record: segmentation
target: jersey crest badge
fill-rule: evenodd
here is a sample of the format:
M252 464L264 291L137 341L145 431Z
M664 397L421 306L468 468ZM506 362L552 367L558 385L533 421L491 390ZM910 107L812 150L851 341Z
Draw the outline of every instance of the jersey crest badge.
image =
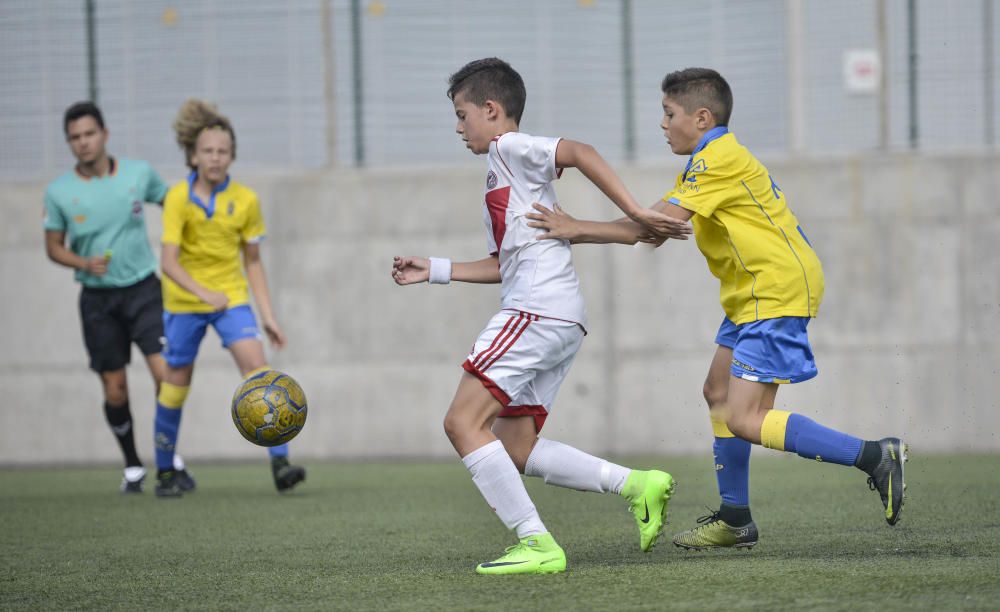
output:
M133 220L138 220L142 219L143 215L143 211L142 204L139 200L135 200L132 204L131 211L131 215Z
M691 167L687 172L686 181L692 183L696 182L697 178L695 175L706 171L707 167L703 159L698 159Z
M234 201L229 201L227 208L227 213L229 217L233 216L235 209L235 205Z
M486 185L488 190L492 190L496 187L498 182L498 178L496 174L491 170L488 172Z

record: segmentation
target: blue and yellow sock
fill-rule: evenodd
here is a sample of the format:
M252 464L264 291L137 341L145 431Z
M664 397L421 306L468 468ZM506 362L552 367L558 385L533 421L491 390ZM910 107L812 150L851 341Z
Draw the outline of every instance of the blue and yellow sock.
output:
M749 507L749 463L752 443L737 437L729 430L724 420L713 415L711 418L714 436L713 448L715 460L715 466L718 488L723 504L736 507Z
M804 416L786 411L771 409L765 417L761 429L761 444L767 448L796 453L805 458L851 466L855 464L863 445L863 440L823 426Z
M161 471L173 470L173 459L182 412L182 408L189 390L189 386L178 386L163 382L161 386L157 401L154 430L154 443L157 469Z

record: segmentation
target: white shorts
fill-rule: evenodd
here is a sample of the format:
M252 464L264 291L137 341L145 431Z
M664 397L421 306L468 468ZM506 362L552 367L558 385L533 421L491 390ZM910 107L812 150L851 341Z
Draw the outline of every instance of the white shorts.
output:
M535 416L536 430L540 431L561 385L567 374L585 335L583 329L579 324L517 311L505 310L493 316L478 338L463 368L480 379L486 387L504 406L500 417Z

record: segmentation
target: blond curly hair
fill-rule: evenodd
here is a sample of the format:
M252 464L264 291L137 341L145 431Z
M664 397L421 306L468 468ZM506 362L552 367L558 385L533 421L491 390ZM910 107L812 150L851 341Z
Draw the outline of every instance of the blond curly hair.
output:
M230 120L219 112L215 104L200 99L192 98L184 102L172 124L178 145L185 153L187 166L193 170L197 169L191 162L195 149L198 137L205 129L221 129L229 133L232 141L232 148L233 160L236 156L236 137Z

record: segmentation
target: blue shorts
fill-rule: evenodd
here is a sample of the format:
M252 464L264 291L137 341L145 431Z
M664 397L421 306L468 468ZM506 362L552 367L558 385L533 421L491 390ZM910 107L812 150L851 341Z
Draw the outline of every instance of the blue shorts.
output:
M244 304L220 312L204 313L176 313L164 312L164 330L166 343L163 355L166 362L172 367L181 367L194 363L201 342L209 325L213 326L222 341L223 348L227 348L236 341L249 338L261 339L261 335L252 310L249 305Z
M737 325L725 317L716 338L716 344L733 350L731 372L733 376L747 380L766 383L797 383L813 378L818 374L807 334L808 317L780 317Z

